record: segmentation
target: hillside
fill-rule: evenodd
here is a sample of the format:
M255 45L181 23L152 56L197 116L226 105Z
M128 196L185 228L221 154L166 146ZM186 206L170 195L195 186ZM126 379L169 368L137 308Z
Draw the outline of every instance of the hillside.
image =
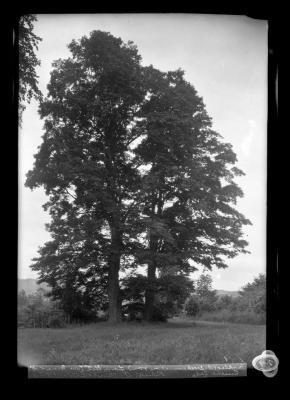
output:
M222 296L227 296L225 295L235 298L239 296L239 292L238 291L234 291L220 290L216 290L216 294L221 297Z

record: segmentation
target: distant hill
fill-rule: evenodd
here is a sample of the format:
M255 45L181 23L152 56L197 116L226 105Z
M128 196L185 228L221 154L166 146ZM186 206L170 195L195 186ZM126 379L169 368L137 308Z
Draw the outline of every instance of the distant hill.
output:
M44 289L46 292L48 289L48 285L44 283L38 285L35 279L18 279L18 292L24 290L27 295L33 294L34 293L40 288Z
M239 292L238 291L234 291L220 290L216 290L216 293L219 297L224 296L230 296L234 298L238 297L239 296Z

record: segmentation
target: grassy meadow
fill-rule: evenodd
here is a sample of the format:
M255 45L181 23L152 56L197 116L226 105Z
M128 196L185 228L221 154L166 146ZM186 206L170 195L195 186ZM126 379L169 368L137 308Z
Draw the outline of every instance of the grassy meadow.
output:
M20 365L41 364L53 365L100 364L173 364L244 362L250 365L253 358L265 349L265 326L227 323L194 321L186 319L176 318L167 323L159 323L151 324L130 322L112 326L105 322L80 326L71 326L61 329L33 328L23 328L18 330L18 361Z

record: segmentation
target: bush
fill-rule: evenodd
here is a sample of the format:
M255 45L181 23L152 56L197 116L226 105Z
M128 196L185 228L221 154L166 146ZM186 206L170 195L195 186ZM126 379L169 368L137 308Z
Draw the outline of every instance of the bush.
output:
M212 312L216 310L216 300L215 298L207 297L208 298L203 298L199 299L199 305L200 313L208 312Z
M231 296L227 295L223 295L218 298L215 304L215 309L217 310L228 309L231 305L233 301L233 298Z
M64 322L64 316L63 312L59 309L59 304L50 300L46 297L42 291L39 291L34 294L27 296L25 300L22 292L18 298L18 326L24 327L43 328L48 327L53 319L57 319Z
M194 317L198 315L200 311L199 301L197 296L191 296L186 303L185 307L185 311L188 316L192 316Z
M167 320L171 315L168 311L168 310L166 306L167 305L159 304L153 307L152 321L157 322L166 322Z
M122 306L122 316L123 320L128 321L140 321L143 319L144 313L144 304L141 302L136 301L134 302L128 303Z
M48 327L51 328L64 328L66 325L63 319L59 317L55 316L57 317L51 317L48 323Z

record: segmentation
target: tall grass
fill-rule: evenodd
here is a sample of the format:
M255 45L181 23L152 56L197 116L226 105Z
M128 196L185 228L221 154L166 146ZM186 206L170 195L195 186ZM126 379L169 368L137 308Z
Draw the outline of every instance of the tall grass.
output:
M212 323L185 322L180 319L174 322L151 324L125 323L114 326L104 323L99 323L82 326L69 327L65 329L24 328L19 330L18 343L18 362L25 365L34 364L150 364L180 364L205 363L246 362L250 364L253 358L265 349L265 326Z

